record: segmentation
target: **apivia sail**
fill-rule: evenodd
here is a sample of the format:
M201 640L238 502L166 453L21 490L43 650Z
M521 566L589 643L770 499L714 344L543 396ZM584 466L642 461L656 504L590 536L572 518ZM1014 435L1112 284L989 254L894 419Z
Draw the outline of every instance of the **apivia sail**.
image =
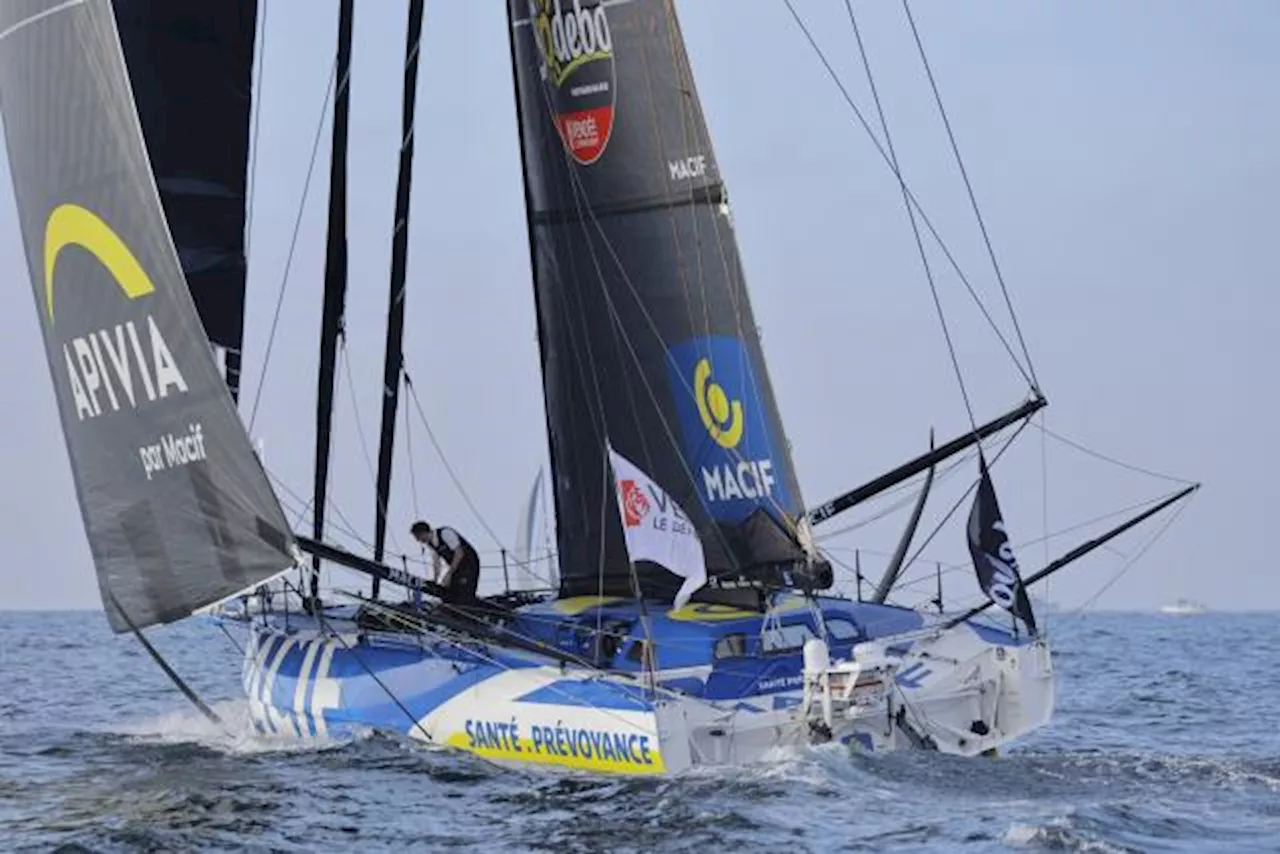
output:
M208 337L223 360L227 383L234 397L238 396L246 290L245 227L251 105L257 0L114 0L113 6L137 110L164 209L186 279Z
M279 506L252 448L206 341L167 226L140 129L109 0L11 0L0 6L0 109L33 294L86 533L105 601L115 600L137 627L174 620L276 574L292 564L293 543ZM128 623L112 606L106 609L113 629L123 632Z
M764 361L721 181L674 10L667 0L509 0L516 86L556 507L562 596L605 591L628 594L633 587L605 453L606 438L687 511L703 543L709 576L745 576L786 584L812 584L796 524L803 503ZM645 591L673 595L682 581L672 573L640 569Z

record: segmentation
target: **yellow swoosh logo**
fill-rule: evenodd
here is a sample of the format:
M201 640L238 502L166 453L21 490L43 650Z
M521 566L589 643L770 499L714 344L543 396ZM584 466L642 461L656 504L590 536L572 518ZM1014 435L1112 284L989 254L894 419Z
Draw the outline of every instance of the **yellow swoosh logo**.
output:
M73 204L63 204L54 209L47 220L44 249L45 282L47 311L52 322L54 314L54 270L61 249L76 244L89 252L103 264L128 298L135 299L154 292L155 288L148 275L127 245L99 216L83 207Z

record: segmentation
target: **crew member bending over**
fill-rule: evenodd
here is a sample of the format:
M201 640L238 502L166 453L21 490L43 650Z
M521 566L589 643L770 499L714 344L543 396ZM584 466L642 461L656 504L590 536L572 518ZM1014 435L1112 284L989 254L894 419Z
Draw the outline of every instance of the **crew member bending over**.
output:
M410 528L411 535L424 545L431 548L448 566L439 583L446 588L445 600L454 603L476 600L480 568L478 554L472 545L454 529L446 526L434 530L424 521L416 521Z

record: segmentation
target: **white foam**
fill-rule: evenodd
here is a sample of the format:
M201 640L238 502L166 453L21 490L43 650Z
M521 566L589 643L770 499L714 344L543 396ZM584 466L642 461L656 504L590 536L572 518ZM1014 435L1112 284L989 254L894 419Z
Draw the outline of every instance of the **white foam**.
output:
M113 730L144 742L167 744L193 743L232 755L313 752L336 748L352 742L353 738L339 739L327 736L301 738L285 734L261 734L254 728L246 699L215 702L211 707L222 720L221 724L215 723L193 709L185 709L121 724Z

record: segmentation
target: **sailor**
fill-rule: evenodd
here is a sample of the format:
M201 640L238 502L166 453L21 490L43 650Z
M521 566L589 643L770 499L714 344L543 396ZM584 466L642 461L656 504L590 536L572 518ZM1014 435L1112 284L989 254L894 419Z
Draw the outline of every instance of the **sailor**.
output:
M420 520L413 523L410 529L412 536L425 546L430 547L449 567L438 581L446 590L445 600L451 602L465 602L475 600L480 568L478 554L472 545L453 528L445 526L433 530L427 522Z

